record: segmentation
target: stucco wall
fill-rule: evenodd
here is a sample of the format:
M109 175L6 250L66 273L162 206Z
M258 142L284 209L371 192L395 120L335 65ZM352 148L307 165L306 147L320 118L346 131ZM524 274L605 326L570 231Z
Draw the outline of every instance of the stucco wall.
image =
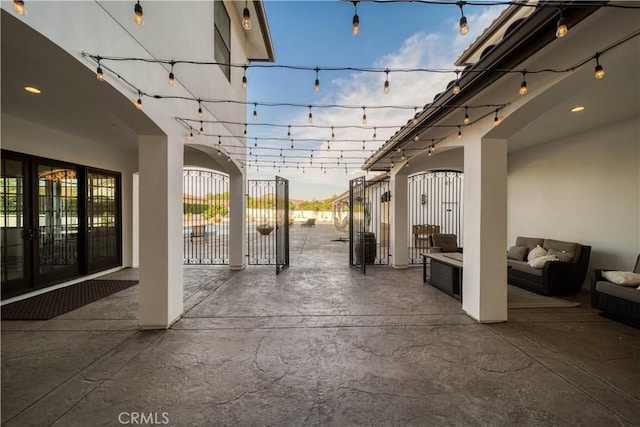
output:
M590 268L603 267L630 270L640 250L640 130L637 117L559 140L549 142L509 155L508 162L508 241L511 246L518 235L573 241L592 246Z
M121 151L84 139L4 114L2 114L1 140L3 149L9 150L41 157L119 172L122 174L122 227L123 249L123 266L132 266L132 175L137 169L137 151Z

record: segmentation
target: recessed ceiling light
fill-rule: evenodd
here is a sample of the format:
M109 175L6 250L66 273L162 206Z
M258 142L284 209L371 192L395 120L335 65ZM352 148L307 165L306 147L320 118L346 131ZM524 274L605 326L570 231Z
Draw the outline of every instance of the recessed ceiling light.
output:
M27 92L35 94L41 94L42 92L41 90L35 87L29 86L25 86L24 88Z
M576 112L580 112L586 109L585 108L584 106L575 106L577 107L573 107L570 111L575 113Z

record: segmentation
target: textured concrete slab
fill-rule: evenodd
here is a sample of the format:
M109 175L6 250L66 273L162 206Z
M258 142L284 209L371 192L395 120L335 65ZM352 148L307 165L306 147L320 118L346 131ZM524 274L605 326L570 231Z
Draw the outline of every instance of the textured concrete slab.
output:
M509 322L495 325L478 324L462 312L460 302L422 282L420 267L398 270L382 266L368 267L366 276L348 268L348 244L332 241L338 236L328 225L292 232L291 268L276 277L274 267L253 267L236 273L222 267L185 267L185 316L168 331L137 331L137 288L125 291L65 316L43 322L2 322L2 424L10 426L41 425L77 426L131 424L132 418L177 426L210 425L346 426L367 425L503 425L507 426L604 425L637 425L640 418L640 331L604 318L589 306L589 294L577 295L581 308L509 310ZM115 274L136 275L134 270Z

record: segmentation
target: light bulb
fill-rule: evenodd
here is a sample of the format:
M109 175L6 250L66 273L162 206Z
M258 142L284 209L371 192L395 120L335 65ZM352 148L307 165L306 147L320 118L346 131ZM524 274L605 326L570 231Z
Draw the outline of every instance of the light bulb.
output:
M168 83L170 86L174 86L175 80L174 73L172 72L169 73L169 78Z
M367 124L367 118L366 113L364 113L362 118L362 122L363 124Z
M228 163L229 162L231 162L231 158L229 155L227 158Z
M389 86L389 81L387 80L385 80L384 85L383 92L386 94L388 94L390 89Z
M254 121L256 121L258 116L257 114L257 110L254 109L252 117Z
M352 25L352 34L355 36L359 34L359 17L357 13L355 13L353 18Z
M605 76L605 72L602 66L598 63L595 68L595 78L597 79L601 79Z
M20 15L24 15L26 14L26 10L24 6L24 1L20 0L14 0L13 4L15 12L19 14Z
M135 23L138 25L143 25L144 23L142 6L141 6L139 0L134 7L134 15Z
M319 92L320 88L320 83L318 78L316 78L315 81L314 86L314 90L315 92Z
M415 142L419 141L419 134L416 134L413 139Z
M466 126L467 125L470 123L470 118L467 111L466 112L466 107L465 109L465 114L463 122Z
M310 112L308 116L308 121L309 123L313 123L313 116L311 112Z
M140 97L137 100L137 102L135 104L136 109L141 110L142 110L142 101Z
M96 76L98 81L103 81L104 77L103 71L99 64L96 72Z
M453 89L453 94L458 94L460 91L460 87L459 82L460 81L456 80Z
M520 87L519 92L520 95L525 95L527 92L527 84L525 80L523 80Z
M245 90L247 86L247 80L246 76L243 76L242 79L242 86Z
M496 126L500 124L500 120L498 116L498 113L497 110L494 118L494 126Z
M459 23L460 29L460 33L461 35L465 35L469 32L469 28L467 22L467 18L464 16L463 15L460 19Z
M220 157L221 155L222 154L220 149L218 149L217 152Z
M199 129L200 136L201 135L202 135L204 131L203 127L203 123L201 120L201 125Z
M245 30L247 30L251 29L251 22L250 13L248 7L244 7L243 14L242 25Z
M462 136L461 128L459 126L458 128L458 132L457 136L459 140Z
M557 23L556 38L560 38L566 35L568 31L568 28L566 24L566 19L561 15Z
M198 118L202 118L203 116L203 111L201 106L199 106L197 116L198 114Z
M191 130L190 133L188 137L187 136L188 141L192 141L194 137L193 134L193 133Z

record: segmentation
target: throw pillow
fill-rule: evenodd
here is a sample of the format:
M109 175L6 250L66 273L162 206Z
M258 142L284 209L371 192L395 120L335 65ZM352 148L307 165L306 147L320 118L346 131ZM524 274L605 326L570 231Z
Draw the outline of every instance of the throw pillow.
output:
M528 262L529 265L534 268L543 268L546 263L550 261L556 261L559 259L554 255L544 255L533 259L529 261Z
M574 256L574 253L567 252L565 251L561 251L554 249L549 249L548 254L551 255L555 255L558 259L559 261L564 262L571 262Z
M640 284L640 273L627 272L623 271L605 271L601 273L605 279L613 283L624 286L635 286Z
M512 246L508 248L507 257L509 259L520 261L524 260L528 250L529 249L525 246Z
M527 261L531 261L536 258L547 255L547 251L539 245L538 245L528 253Z

